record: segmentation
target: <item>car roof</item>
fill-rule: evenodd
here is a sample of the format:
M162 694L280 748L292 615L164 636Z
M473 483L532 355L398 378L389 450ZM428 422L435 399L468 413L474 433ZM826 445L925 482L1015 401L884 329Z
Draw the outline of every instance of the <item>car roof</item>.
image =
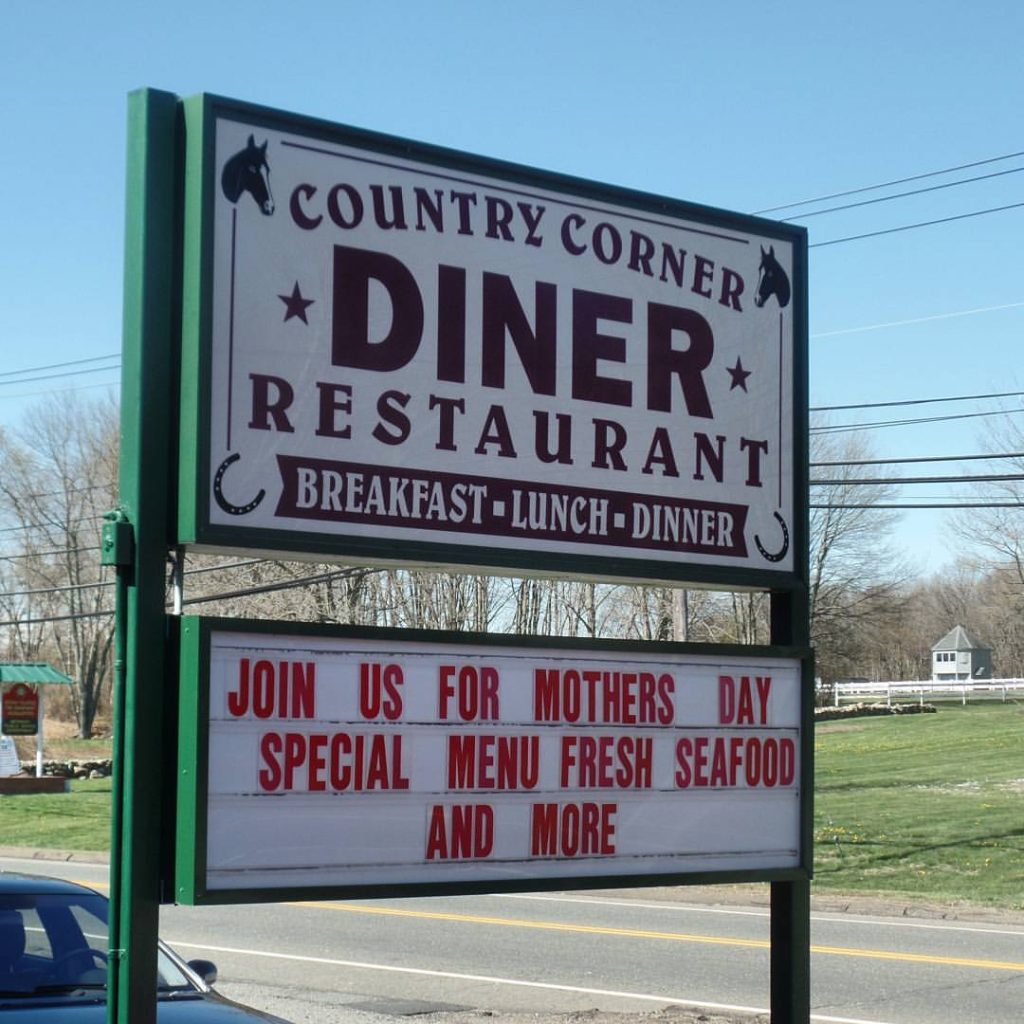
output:
M0 870L0 896L7 895L101 895L94 890L86 886L57 878Z

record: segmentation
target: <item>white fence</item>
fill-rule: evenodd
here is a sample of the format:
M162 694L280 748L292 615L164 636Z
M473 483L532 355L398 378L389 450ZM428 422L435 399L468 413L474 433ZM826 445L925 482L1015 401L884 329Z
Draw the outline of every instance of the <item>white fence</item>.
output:
M1024 690L1024 678L960 681L954 682L918 681L863 681L835 683L825 688L833 691L833 705L838 706L845 700L885 700L890 706L894 700L901 701L917 699L920 705L924 703L926 697L930 700L959 699L964 706L971 698L990 699L1000 698L1004 703L1012 695Z

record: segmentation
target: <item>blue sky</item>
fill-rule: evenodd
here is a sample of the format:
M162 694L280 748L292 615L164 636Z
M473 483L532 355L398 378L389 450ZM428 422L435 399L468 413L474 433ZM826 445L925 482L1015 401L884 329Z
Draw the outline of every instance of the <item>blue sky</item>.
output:
M82 388L87 397L116 379L116 371L28 382L35 367L114 354L120 346L126 94L148 85L185 95L206 91L685 200L747 212L1024 151L1024 8L1014 0L831 3L539 2L192 2L163 5L4 0L0 55L0 112L4 126L0 186L6 200L0 220L0 423L11 427L47 389ZM1024 316L1023 207L831 246L834 239L1024 202L1024 173L1007 175L797 221L810 230L811 403L837 405L1013 391L1024 388L1017 367ZM984 418L876 429L871 436L876 456L901 457L978 452ZM908 512L896 536L922 571L939 570L954 550L939 512ZM1019 157L772 215L783 216L1023 167ZM834 423L994 410L998 401L832 413ZM939 486L905 491L907 500L953 492ZM906 473L966 471L909 466Z

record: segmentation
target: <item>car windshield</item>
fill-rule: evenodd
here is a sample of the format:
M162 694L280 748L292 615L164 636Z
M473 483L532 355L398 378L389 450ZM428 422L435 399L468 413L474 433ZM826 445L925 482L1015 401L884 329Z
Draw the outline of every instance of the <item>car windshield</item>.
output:
M68 894L0 894L0 998L26 998L39 995L99 998L105 993L108 958L107 900L101 896L84 892ZM195 991L195 986L169 955L161 949L158 955L158 987L161 992Z

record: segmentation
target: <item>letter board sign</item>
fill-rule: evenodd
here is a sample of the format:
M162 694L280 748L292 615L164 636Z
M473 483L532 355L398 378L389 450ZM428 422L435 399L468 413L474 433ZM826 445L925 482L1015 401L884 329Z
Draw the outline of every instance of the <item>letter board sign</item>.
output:
M177 898L181 902L232 902L330 895L517 889L694 881L759 880L803 871L805 849L801 825L810 756L801 748L801 658L758 648L731 654L695 653L684 646L462 636L186 618L182 621L182 678L201 682L182 686Z
M187 101L186 244L180 541L207 548L305 553L354 560L761 585L796 579L805 531L806 233L800 228L574 179L209 97Z

